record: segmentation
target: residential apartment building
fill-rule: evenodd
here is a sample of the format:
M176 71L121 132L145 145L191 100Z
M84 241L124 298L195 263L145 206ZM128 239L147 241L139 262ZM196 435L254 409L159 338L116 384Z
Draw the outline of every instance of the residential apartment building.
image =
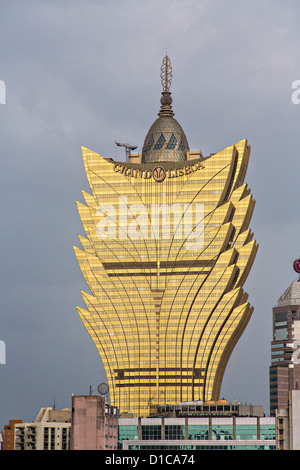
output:
M21 421L23 420L9 420L9 424L8 425L4 425L3 434L3 450L14 450L15 434L15 425L23 422Z
M42 408L38 414L34 422L30 423L21 423L15 425L15 441L14 446L15 450L70 450L71 413L71 409L65 409L57 410L50 408Z

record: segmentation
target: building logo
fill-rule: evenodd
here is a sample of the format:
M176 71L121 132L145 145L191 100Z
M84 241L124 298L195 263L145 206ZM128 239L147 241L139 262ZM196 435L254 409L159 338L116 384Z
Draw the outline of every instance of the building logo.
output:
M6 347L4 341L0 340L0 364L6 364Z
M294 270L298 273L300 273L300 259L298 259L294 261L293 266Z
M166 173L163 167L158 166L154 168L152 172L153 179L158 182L162 182L164 180L166 176Z
M128 167L122 164L118 163L114 164L114 171L123 175L132 177L136 178L149 179L152 177L155 181L160 182L164 181L165 178L172 178L191 174L204 168L204 166L200 161L192 165L187 165L178 168L174 168L170 170L166 170L160 166L155 167L153 170L143 169L132 167Z

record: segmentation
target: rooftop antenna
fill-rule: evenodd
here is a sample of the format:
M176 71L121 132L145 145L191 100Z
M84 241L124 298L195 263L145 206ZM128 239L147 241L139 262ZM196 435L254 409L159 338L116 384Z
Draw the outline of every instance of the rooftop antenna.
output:
M131 152L131 151L137 149L137 146L132 145L127 143L120 143L115 141L116 145L118 146L125 147L126 155L126 160L128 163Z
M170 90L171 86L172 78L172 67L171 62L167 54L163 60L161 68L161 75L160 73L161 81L162 89L163 89L161 98L160 102L161 106L160 112L157 114L160 116L175 116L172 107L172 99Z
M163 89L164 92L170 92L171 83L172 79L172 69L171 62L168 56L169 55L166 55L163 60L161 68L161 82Z

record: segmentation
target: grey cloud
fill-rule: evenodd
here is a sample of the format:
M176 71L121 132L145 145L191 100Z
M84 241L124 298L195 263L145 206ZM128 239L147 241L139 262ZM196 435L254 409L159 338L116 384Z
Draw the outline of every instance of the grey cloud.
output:
M247 329L235 349L225 374L222 393L226 398L263 404L268 414L268 372L272 306L293 279L292 261L299 256L298 221L299 128L300 107L291 103L291 82L300 78L298 61L299 27L299 3L290 0L288 8L279 1L199 1L91 1L70 1L60 2L14 1L1 6L0 32L1 54L0 80L6 81L7 103L0 106L1 170L1 293L0 338L7 344L7 364L0 365L1 393L0 428L12 418L34 419L40 407L51 404L55 395L58 406L70 406L71 393L88 393L90 384L95 391L98 383L104 380L100 359L77 314L76 305L82 305L80 290L87 290L73 254L72 244L78 244L77 233L83 233L76 207L76 200L81 200L81 188L89 191L81 158L81 144L105 156L123 160L123 151L114 145L115 140L130 140L141 149L144 138L159 109L160 91L160 67L163 56L168 52L173 66L172 98L176 117L183 127L192 148L201 148L204 153L216 152L245 137L253 148L246 180L257 202L251 226L260 245L258 256L245 287L255 311Z

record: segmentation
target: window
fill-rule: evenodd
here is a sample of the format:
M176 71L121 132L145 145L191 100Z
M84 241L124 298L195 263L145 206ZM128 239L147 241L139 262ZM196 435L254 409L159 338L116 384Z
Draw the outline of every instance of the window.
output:
M233 438L233 426L231 425L213 425L212 428L212 439L217 440L232 440Z
M208 440L209 432L209 426L207 425L189 425L189 439L192 440Z
M276 435L275 426L273 425L261 425L260 431L260 435L262 440L274 440L276 439Z
M257 427L254 423L253 425L237 425L236 428L236 439L239 440L252 440L257 439Z
M176 425L166 425L165 428L165 439L170 440L175 440L184 439L185 433L184 429L186 428L184 426Z
M142 439L145 440L159 440L162 438L161 433L161 426L159 425L153 425L145 426L146 425L142 426Z

